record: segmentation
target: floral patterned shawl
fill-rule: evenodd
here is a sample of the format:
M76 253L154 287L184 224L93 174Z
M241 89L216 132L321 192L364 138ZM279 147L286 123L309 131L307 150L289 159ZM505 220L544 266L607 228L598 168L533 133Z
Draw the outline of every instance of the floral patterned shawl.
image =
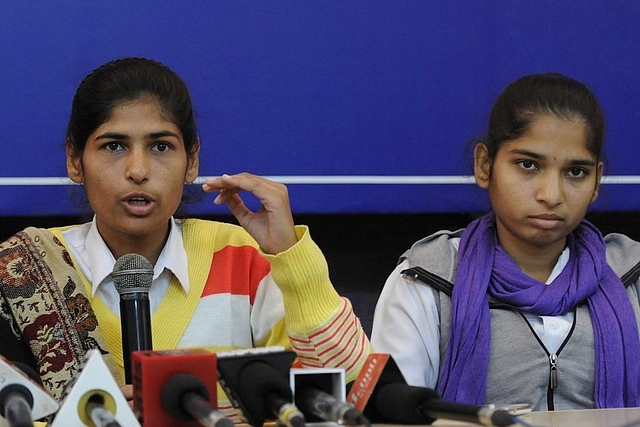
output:
M59 239L45 229L27 228L0 244L0 291L12 314L18 331L29 345L36 361L43 385L54 398L60 398L66 385L73 377L80 367L86 352L91 349L98 349L119 384L123 383L120 373L110 355L98 328L97 320L83 286L81 278L73 263L68 251Z

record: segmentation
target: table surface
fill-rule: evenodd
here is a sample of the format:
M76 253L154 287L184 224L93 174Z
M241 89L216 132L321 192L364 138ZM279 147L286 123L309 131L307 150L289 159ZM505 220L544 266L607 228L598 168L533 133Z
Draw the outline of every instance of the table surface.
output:
M640 408L623 408L619 409L602 409L574 410L543 412L534 412L527 414L521 416L522 420L534 427L633 427L640 427ZM476 424L464 423L440 419L432 425L440 427L469 426Z

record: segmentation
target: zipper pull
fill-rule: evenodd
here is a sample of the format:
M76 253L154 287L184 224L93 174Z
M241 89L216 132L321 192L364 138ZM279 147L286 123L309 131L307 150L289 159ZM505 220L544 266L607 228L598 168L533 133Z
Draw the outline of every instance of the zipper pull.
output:
M557 378L557 354L553 353L553 354L549 355L550 365L550 380L549 385L550 389L554 389L557 388L558 379Z

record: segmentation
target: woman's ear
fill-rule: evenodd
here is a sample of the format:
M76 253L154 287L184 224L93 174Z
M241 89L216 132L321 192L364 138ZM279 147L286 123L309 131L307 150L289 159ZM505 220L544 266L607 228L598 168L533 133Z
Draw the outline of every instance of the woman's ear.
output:
M604 166L603 162L599 161L597 166L596 173L596 181L595 186L590 204L594 203L599 195L599 191L603 174Z
M488 152L486 145L482 143L478 143L474 149L474 175L477 185L484 189L488 188L490 180L491 170L491 161L489 157Z
M82 158L81 154L76 152L72 147L71 141L67 140L66 147L66 160L67 172L70 179L74 182L79 184L83 183L84 179L82 164Z
M197 137L191 150L187 155L187 168L185 176L185 183L191 183L198 177L199 171L199 163L200 141L198 137Z

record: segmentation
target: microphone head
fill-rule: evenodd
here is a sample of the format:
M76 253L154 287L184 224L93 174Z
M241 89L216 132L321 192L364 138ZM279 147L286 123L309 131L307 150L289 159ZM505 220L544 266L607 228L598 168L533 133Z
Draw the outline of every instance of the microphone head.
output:
M247 349L217 353L217 366L219 383L223 388L243 421L252 426L262 426L267 419L276 419L267 407L269 398L266 396L279 395L284 401L293 402L293 395L289 381L289 373L293 362L296 356L295 352L285 350L281 347L264 347L266 348Z
M424 403L435 399L439 399L439 395L435 390L423 387L410 386L406 384L398 383L390 383L382 386L378 392L376 398L376 406L379 413L388 423L399 424L431 424L436 420L424 414L422 407Z
M267 400L267 396L270 392L278 395L288 402L293 402L293 394L288 381L283 375L266 362L258 360L254 360L246 364L240 372L238 378L242 397L246 405L253 409L253 414L257 419L263 421L257 424L262 425L266 419L273 419Z
M201 397L206 401L210 401L210 394L204 382L194 375L187 373L180 373L169 378L163 386L161 390L160 397L161 404L165 411L178 420L192 420L193 416L187 412L183 406L182 401L183 396L189 393L194 393Z
M143 292L148 293L152 283L153 275L153 265L144 257L138 254L132 253L121 256L115 263L112 274L113 281L116 289L120 295L138 292Z

